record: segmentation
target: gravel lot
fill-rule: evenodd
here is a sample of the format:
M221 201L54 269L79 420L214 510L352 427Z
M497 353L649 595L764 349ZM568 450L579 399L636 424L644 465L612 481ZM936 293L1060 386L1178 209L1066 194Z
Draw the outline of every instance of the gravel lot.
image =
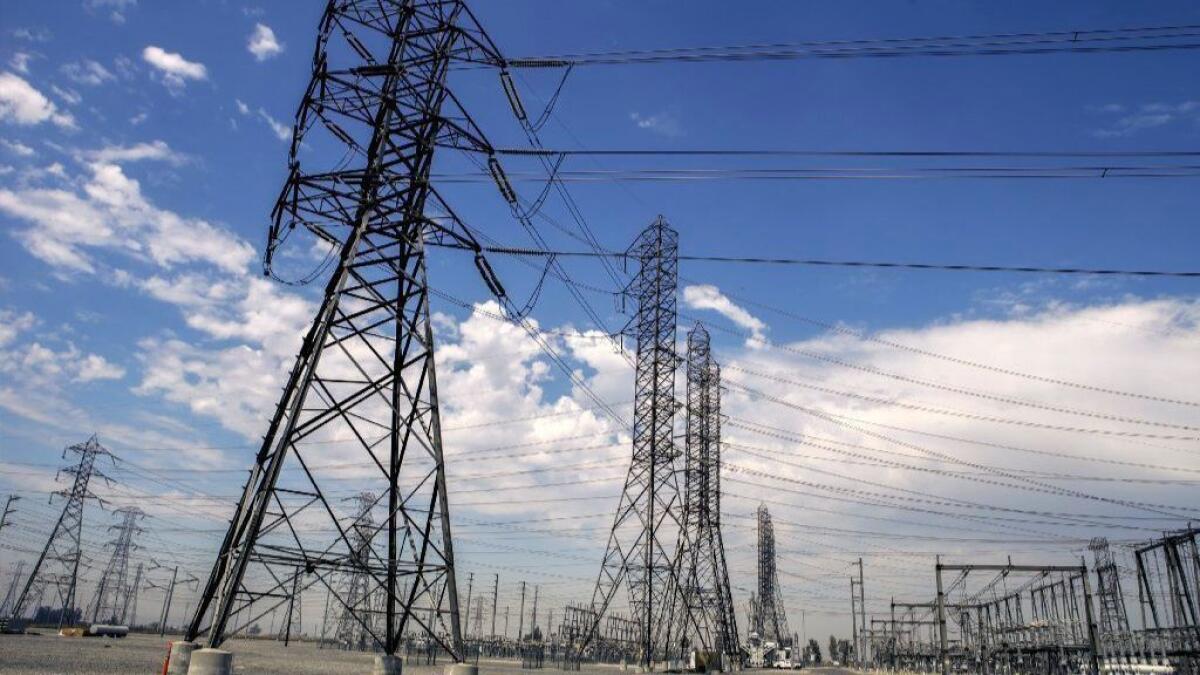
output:
M7 675L159 675L166 650L166 639L148 635L133 635L120 639L94 638L62 638L52 634L40 635L0 635L0 673ZM234 672L249 675L370 675L374 655L316 648L315 644L293 642L287 649L279 642L263 640L240 641L232 640L224 646L234 653ZM561 672L548 667L541 671L522 671L517 662L483 660L480 664L481 674L535 672L548 674ZM444 666L406 666L403 672L413 675L441 675ZM618 675L620 671L615 667L584 668L584 672Z

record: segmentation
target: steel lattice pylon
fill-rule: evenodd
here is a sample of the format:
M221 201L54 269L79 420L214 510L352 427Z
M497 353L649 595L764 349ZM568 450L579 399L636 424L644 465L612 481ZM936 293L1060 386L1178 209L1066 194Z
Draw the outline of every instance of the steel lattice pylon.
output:
M694 617L696 628L694 644L720 653L730 664L740 657L735 611L733 604L720 526L720 444L721 440L720 369L711 353L709 333L698 322L687 335L686 373L687 377L685 488L684 526L679 543L679 557L683 566L680 576L687 612L679 613L684 617ZM685 636L692 632L685 624L679 629Z
M511 314L512 306L481 253L481 247L429 182L436 147L486 155L508 200L512 190L500 173L492 148L450 92L446 79L452 61L501 65L503 60L460 0L330 0L320 23L311 80L296 116L287 181L274 210L265 264L270 272L276 247L297 232L329 245L336 260L317 313L305 337L186 635L214 647L310 586L331 591L336 612L351 607L337 583L345 574L361 574L367 581L367 593L381 608L380 622L368 622L360 611L353 614L386 654L395 654L407 630L423 635L458 659L462 649L440 425L425 248L430 241L475 251L475 264L491 292ZM365 553L349 524L354 518L326 499L316 457L354 457L372 467L359 473L359 485L379 495L377 527Z
M90 480L95 476L108 480L95 466L96 457L103 455L112 456L99 442L95 434L84 443L70 446L62 454L72 453L79 456L78 464L61 471L74 477L71 489L53 493L66 497L63 510L12 609L12 617L21 619L29 600L41 601L47 587L54 587L58 596L60 625L74 613L81 553L81 540L84 506L87 499L99 499L89 489Z
M132 627L136 625L136 620L138 600L142 583L144 568L143 563L138 563L135 574L133 583L128 586L123 602L123 615L125 618L126 625Z
M90 615L90 622L121 625L125 623L128 608L129 590L128 582L130 553L139 547L132 541L135 535L144 531L136 522L146 515L140 508L131 507L115 510L114 515L121 517L121 523L109 527L118 531L117 538L107 544L113 551L98 584Z
M785 646L790 644L792 639L787 623L782 596L782 590L778 582L776 563L774 530L769 510L761 504L757 511L757 538L758 574L756 616L754 623L762 639L769 640Z
M11 616L10 607L15 600L19 583L22 577L26 561L21 559L14 564L12 575L13 575L3 600L0 604L0 617L7 617Z
M674 383L677 360L675 348L678 235L661 216L638 236L628 255L639 263L639 269L628 291L638 306L632 325L636 344L635 399L631 462L592 600L595 620L584 636L580 651L596 638L600 623L622 584L628 589L629 604L640 631L637 659L648 669L656 659L675 657L673 629L694 623L680 597L679 564L676 544L683 531L683 503L677 468L678 450L674 442Z
M365 572L359 569L354 569L346 573L342 592L345 604L339 616L335 631L335 639L340 646L346 649L357 650L373 649L376 645L372 638L372 631L366 627L377 626L379 608L373 604L374 599L370 593L370 580ZM373 494L365 491L352 499L356 504L356 512L352 526L351 541L360 557L370 556L371 541L376 529L371 512L378 498Z
M1128 618L1120 583L1120 574L1108 540L1101 536L1090 541L1089 548L1093 551L1095 562L1095 571L1097 578L1097 595L1099 607L1099 628L1102 634L1108 636L1124 636L1130 632Z

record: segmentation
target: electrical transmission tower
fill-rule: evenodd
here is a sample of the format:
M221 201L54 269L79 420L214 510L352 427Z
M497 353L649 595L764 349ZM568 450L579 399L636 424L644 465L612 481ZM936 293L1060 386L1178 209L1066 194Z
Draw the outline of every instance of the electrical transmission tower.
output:
M24 559L16 562L12 573L13 575L3 600L0 604L0 619L11 616L10 608L13 602L16 598L17 589L21 580L26 562Z
M117 530L117 537L107 544L113 551L99 581L90 616L91 623L97 623L121 625L125 623L129 594L128 581L130 553L139 547L133 541L135 535L145 531L136 523L146 515L140 508L130 507L117 510L113 515L121 517L121 523L110 526L110 530Z
M675 549L680 536L684 536L683 503L676 464L679 453L674 442L674 382L677 359L675 350L678 235L661 216L640 234L629 253L639 264L639 271L627 291L638 304L632 330L636 342L635 401L631 462L592 600L594 619L579 647L581 653L597 635L600 623L622 584L628 589L629 604L639 628L638 658L644 668L651 668L655 659L667 658L676 642L670 632L679 626L695 626L694 617L671 615L677 609L690 616L686 603L679 602L680 587Z
M320 21L311 79L294 122L288 178L273 212L265 265L271 275L278 246L298 237L330 248L332 268L323 297L273 415L230 526L186 634L213 648L254 620L287 601L298 568L306 587L319 584L334 593L335 606L359 616L365 607L334 586L337 578L356 573L366 582L365 597L378 599L382 621L359 623L386 655L394 655L406 632L421 634L459 660L462 644L443 456L425 246L436 243L473 252L476 269L510 318L520 317L482 254L481 245L429 182L436 149L484 156L506 202L518 202L488 142L450 90L447 78L453 62L502 66L505 62L461 0L340 0L329 2ZM331 477L319 467L321 457L356 457L373 468L359 476L361 487L376 492L383 515L367 556L321 486ZM300 281L315 280L324 267ZM298 517L306 527L291 527Z
M1092 538L1088 548L1094 553L1097 590L1100 612L1099 621L1101 633L1105 635L1127 635L1130 630L1126 609L1120 583L1119 571L1107 539L1102 537Z
M66 497L64 507L19 596L12 609L12 616L19 620L27 607L27 601L42 598L47 587L53 587L57 593L59 609L59 624L74 620L79 567L81 560L81 540L85 502L89 499L99 499L88 487L93 476L110 481L95 465L96 457L113 455L98 442L98 437L94 435L85 442L67 447L63 454L64 458L70 453L79 456L78 464L60 471L73 477L72 488L52 493Z
M757 511L757 536L758 574L756 616L755 624L762 639L772 641L784 646L790 644L792 638L787 623L782 596L782 591L778 581L775 548L775 538L770 513L765 506L760 505Z
M720 370L711 353L709 334L699 322L687 335L686 375L687 381L684 525L679 543L680 559L684 566L681 576L684 601L688 610L682 616L694 616L699 630L696 643L721 654L731 664L740 654L736 622L720 526L720 431L721 423L720 400ZM688 626L680 627L681 634L688 634Z
M371 593L371 584L367 573L361 569L351 569L345 576L344 585L340 598L344 604L335 629L335 641L344 648L352 650L367 650L377 646L372 636L378 633L377 608ZM372 555L372 539L376 528L371 512L377 501L376 495L368 492L363 492L351 499L357 504L351 530L352 549L359 559L366 560Z
M139 593L141 588L144 570L143 563L138 563L135 574L133 583L128 586L126 594L124 598L124 608L123 612L127 621L126 625L131 627L136 626L136 619Z

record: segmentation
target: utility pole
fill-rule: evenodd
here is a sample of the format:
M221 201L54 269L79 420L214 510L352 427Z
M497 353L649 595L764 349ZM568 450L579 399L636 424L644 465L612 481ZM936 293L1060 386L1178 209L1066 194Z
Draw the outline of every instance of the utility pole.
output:
M942 675L950 675L945 604L942 575L943 568L938 555L935 560L937 600L937 618L939 634L939 667Z
M854 646L856 660L858 657L859 642L858 635L858 625L857 598L856 587L857 581L851 576L850 583L851 615L852 623L852 643Z
M473 578L475 573L471 572L469 574L467 600L466 603L466 624L463 625L462 632L465 638L469 638L469 626L472 604Z
M164 603L160 621L160 637L164 636L166 626L178 573L178 566L175 566L172 573L172 578L168 589L164 597Z
M89 489L90 480L95 476L112 482L94 466L96 458L102 456L114 457L99 442L94 434L86 442L70 446L64 450L63 456L72 453L79 456L78 464L64 469L59 473L74 476L71 490L61 490L52 494L67 497L64 507L13 608L12 615L20 618L28 599L35 596L40 597L46 586L53 585L58 592L60 609L59 622L60 627L74 612L80 562L84 506L87 499L99 499Z
M11 507L13 502L20 499L21 497L17 495L9 495L7 498L3 512L0 515L0 530L1 532L7 523L7 519L9 515L15 512L15 509Z
M498 573L496 573L494 577L493 597L492 608L491 633L493 640L496 636L496 620L498 591ZM507 607L506 610L506 623L505 634L507 634Z
M854 620L862 619L856 631L858 637L858 641L855 645L855 650L860 666L864 664L868 657L869 644L868 643L865 604L864 575L863 562L861 556L857 562L859 573L859 577L857 585L859 595L857 604L859 615Z
M519 642L523 641L524 637L523 628L524 612L525 602L526 582L522 580L521 583L521 595L519 617L519 622L517 640Z
M537 629L538 594L539 596L540 585L535 585L535 593L532 610L531 619L531 634L535 633Z
M506 641L508 636L507 629L508 631L509 615L509 608L506 604L504 615L504 633L503 637Z
M179 566L177 564L172 570L172 576L169 584L159 584L151 580L147 582L148 587L164 590L164 599L160 622L160 636L164 636L176 585L181 583L195 590L200 580L193 575L188 573L188 578L182 580L178 579ZM151 560L154 565L150 571L166 568ZM186 608L190 611L190 601ZM185 610L184 616L187 616L189 612Z

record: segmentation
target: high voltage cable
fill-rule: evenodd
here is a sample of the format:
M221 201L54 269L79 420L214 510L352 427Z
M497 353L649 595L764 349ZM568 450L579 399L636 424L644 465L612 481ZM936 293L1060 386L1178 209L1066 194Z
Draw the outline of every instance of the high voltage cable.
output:
M912 459L923 459L928 461L929 457L919 457L882 449L862 446L830 438L803 435L756 422L746 421L731 416L728 422L730 426L774 439L827 451L840 455L873 461L874 465L935 474L1005 488L1020 488L1018 486L971 474L929 467L916 466L890 460L876 458L856 452L828 446L822 443L830 443L866 451ZM1126 481L1152 484L1175 485L1187 485L1196 481L1181 481L1146 479L1145 480L1114 478L1113 481ZM1087 479L1092 477L1082 477L1069 474L1033 474L1032 477L1058 479ZM837 460L799 455L803 458L852 463L845 460ZM723 441L723 445L739 447L736 442ZM1175 519L1175 516L1157 516L1151 518L1158 519L1165 517ZM1142 518L1133 516L1123 516L1123 518ZM987 472L980 472L985 475L995 475ZM1026 475L1030 472L1019 472ZM1014 469L1006 469L1015 473Z
M1094 526L1105 526L1105 524L1089 521L1093 519L1120 520L1146 518L1103 514L1089 514L1062 512L1038 511L991 505L967 500L930 494L926 492L905 489L793 462L778 457L783 453L735 443L722 443L740 452L761 459L854 482L913 495L935 498L940 505L955 506L950 502L957 503L959 507L1019 514L1032 516L1056 518ZM837 486L801 481L783 477L773 479L794 482L811 487L822 486L818 489L843 489ZM749 473L755 475L772 476L764 472L755 472L730 464L740 473ZM888 499L908 499L910 498L876 493L863 493L876 495ZM1181 520L1175 517L1160 516L1156 519ZM1139 527L1135 529L1148 529Z
M881 375L894 379L947 392L999 403L1014 405L1051 412L1081 416L1115 422L1167 428L1181 428L1189 430L1192 428L1162 422L1051 405L957 387L880 370L871 366L863 366L846 362L814 352L789 347L790 351L818 360L877 375ZM726 368L757 374L730 364ZM771 364L771 368L779 368L778 364Z
M764 400L796 410L837 425L903 447L950 462L978 469L1019 482L1028 484L1019 488L1030 491L1069 496L1120 505L1174 517L1181 517L1176 513L1168 512L1161 509L1178 509L1173 506L1108 498L1054 485L1025 476L1015 475L1009 472L991 466L975 463L858 427L845 421L856 418L802 406L755 389L741 386L737 388Z
M1200 150L1164 151L1147 150L1143 151L999 151L977 150L946 151L934 150L824 150L782 149L704 149L700 148L684 149L622 148L598 149L563 149L521 148L496 148L496 154L515 156L633 156L672 157L710 156L721 157L793 157L902 158L1100 158L1111 157L1134 158L1185 157L1200 157Z
M573 183L644 182L656 183L701 182L717 180L751 180L782 181L964 179L1106 179L1129 178L1155 179L1200 177L1200 166L1171 164L1137 165L1024 166L1004 167L976 166L941 167L803 167L756 169L623 169L559 170L556 180ZM431 178L446 183L489 183L494 181L491 174L480 172L435 173ZM505 175L511 181L540 181L545 178L532 172L511 172Z
M1200 271L1176 271L1099 268L1022 266L879 261L740 256L693 255L681 254L677 257L680 261L701 262L836 267L881 268L940 271L1028 273L1078 275L1199 278ZM517 247L485 247L481 250L490 253L515 256L544 257L614 258L620 259L629 258L630 254L622 252L599 252L537 249ZM462 248L454 245L445 245L449 248Z
M1170 26L1035 32L845 40L829 40L737 45L711 45L669 48L578 53L508 58L505 64L515 68L538 68L595 65L618 65L681 62L697 63L708 62L780 61L806 59L880 58L1019 55L1040 55L1066 53L1091 54L1195 49L1200 47L1200 25L1174 25Z
M730 292L725 292L726 297L807 323L865 341L884 345L896 349L964 366L1034 381L1099 393L1141 400L1200 408L1200 402L1113 389L1025 372L970 360L900 343L839 325L811 318ZM715 325L714 328L746 337L755 337L751 332ZM775 345L766 341L768 347L801 353L784 345ZM858 366L856 368L870 372L876 369ZM827 359L842 366L844 362ZM680 312L681 317L687 316Z
M1109 459L1091 456L1084 456L1067 453L1028 448L972 439L903 427L859 418L859 422L896 431L911 433L954 442L1038 455L1130 467L1156 470L1191 473L1200 473L1200 469L1196 468L1172 466Z
M1111 527L1143 531L1157 531L1157 528L1113 523L1103 523L1063 514L1054 515L1004 507L1000 507L933 495L928 497L921 496L922 492L887 486L882 487L907 494L895 495L854 488L831 485L781 476L722 461L722 467L728 466L735 474L747 474L768 480L797 485L821 491L852 495L862 498L867 501L857 502L888 508L904 508L894 502L903 502L944 507L954 509L971 509L988 512L1016 514L1055 519L1051 521L993 516L983 516L953 511L920 510L924 512L957 518L980 519L1035 525L1097 527ZM781 489L775 486L732 478L723 478L732 482L745 484L768 490ZM865 480L855 481L867 485L879 485ZM771 461L781 461L773 457ZM814 496L810 493L797 492Z
M1166 435L1109 429L1063 426L1032 421L998 417L912 403L830 388L730 365L726 365L726 369L784 384L853 399L911 410L966 419L1048 430L1108 436L1120 438L1151 438L1161 440L1184 441L1200 441L1200 437L1192 436ZM1156 426L1193 431L1197 428L1179 425L1156 424Z

